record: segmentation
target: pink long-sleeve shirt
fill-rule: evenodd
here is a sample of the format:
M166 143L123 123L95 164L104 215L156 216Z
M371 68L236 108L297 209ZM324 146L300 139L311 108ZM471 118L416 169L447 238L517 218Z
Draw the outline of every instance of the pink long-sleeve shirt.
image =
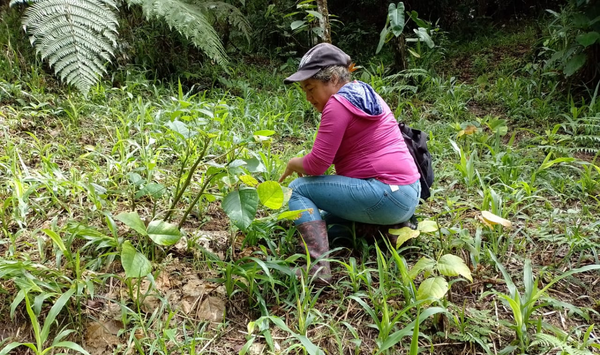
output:
M314 145L310 153L303 158L303 167L308 175L321 175L334 163L337 175L361 179L374 178L384 183L392 185L403 185L412 184L420 178L419 172L399 130L398 125L389 107L379 95L375 94L384 111L378 115L370 115L355 106L343 96L336 94L329 99L323 110L320 124Z

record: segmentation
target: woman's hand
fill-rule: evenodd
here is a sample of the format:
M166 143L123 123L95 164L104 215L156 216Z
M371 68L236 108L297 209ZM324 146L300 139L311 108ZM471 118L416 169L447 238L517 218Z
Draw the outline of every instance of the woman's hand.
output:
M297 173L299 177L303 177L302 176L307 173L304 171L303 164L303 157L295 157L291 159L290 159L285 170L283 174L280 178L279 181L280 183L284 181L287 177L291 175L295 172Z

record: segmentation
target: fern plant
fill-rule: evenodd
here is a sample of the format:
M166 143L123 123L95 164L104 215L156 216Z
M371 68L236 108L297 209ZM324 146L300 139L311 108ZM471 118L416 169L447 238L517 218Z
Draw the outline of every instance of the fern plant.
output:
M164 19L170 27L175 29L183 35L191 39L194 44L205 52L212 60L221 65L227 63L227 56L220 40L215 30L210 23L203 9L197 5L179 0L128 0L129 3L141 6L147 19Z
M61 80L73 85L81 92L85 94L98 81L98 75L106 72L104 64L112 58L116 44L118 23L116 13L116 2L112 0L36 0L27 10L22 24L30 37L31 44L36 48L36 52L54 68L56 74ZM12 0L10 6L20 3L29 3L25 0Z
M583 343L573 339L564 333L560 338L553 335L542 333L538 333L534 334L536 340L531 343L531 347L535 347L539 346L548 349L547 353L551 351L558 351L556 354L567 355L591 355L594 353L585 347L591 347L597 350L600 346L592 340L591 343L589 338L590 334L586 332L586 338ZM591 332L593 325L588 328Z
M598 148L600 145L600 115L595 117L583 117L576 120L570 120L565 126L569 128L572 135L571 138L575 146L570 150L578 152L585 152L591 154L596 154L600 153L600 149Z
M42 58L48 61L62 81L73 85L85 95L98 80L100 75L106 72L105 64L113 58L117 42L117 0L11 0L10 5L23 4L32 4L26 10L23 24L30 37L30 41ZM225 65L228 61L225 50L217 33L211 22L227 21L249 39L250 26L247 20L236 7L224 2L212 2L192 0L127 0L128 4L141 6L147 20L157 19L166 21L169 26L188 38L212 60L219 65Z

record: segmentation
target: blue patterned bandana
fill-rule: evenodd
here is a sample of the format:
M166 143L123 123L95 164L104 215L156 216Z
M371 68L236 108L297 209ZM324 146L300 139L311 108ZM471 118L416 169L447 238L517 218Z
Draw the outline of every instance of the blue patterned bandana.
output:
M363 82L355 80L343 86L337 93L349 101L354 106L369 115L376 116L383 113L383 109L373 88L369 85Z

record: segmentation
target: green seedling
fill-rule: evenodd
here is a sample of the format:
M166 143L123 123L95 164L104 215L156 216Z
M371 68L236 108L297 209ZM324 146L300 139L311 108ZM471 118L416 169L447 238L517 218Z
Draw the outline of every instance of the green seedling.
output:
M571 270L559 276L554 278L542 288L538 287L541 275L534 279L531 260L526 259L523 271L523 275L524 293L519 292L510 275L492 252L489 255L503 275L505 281L509 291L508 295L497 291L487 292L482 295L491 293L500 297L511 309L515 323L511 325L516 334L518 342L518 346L521 351L526 352L531 342L527 332L535 322L535 314L538 309L548 304L546 292L552 286L559 281L572 275L578 273L600 269L600 265L590 265Z
M32 350L34 354L39 355L49 354L57 349L67 349L84 354L89 355L89 353L76 343L69 341L63 340L65 337L74 332L74 330L62 330L52 339L52 343L49 347L45 347L46 342L48 341L51 328L54 324L56 318L75 292L73 288L61 295L53 305L45 319L42 327L40 327L38 316L34 313L28 296L25 292L25 301L27 313L30 319L35 338L36 343L25 343L13 342L8 344L0 351L0 355L7 355L14 349L21 346L25 346Z
M276 316L263 316L255 321L248 323L248 333L250 338L243 348L243 352L240 354L246 354L249 348L257 337L253 335L256 329L264 336L270 346L274 349L273 341L269 329L269 323L273 323L277 327L285 332L294 339L299 342L303 350L307 352L310 355L324 355L325 353L306 336L296 332L289 328L282 319Z

